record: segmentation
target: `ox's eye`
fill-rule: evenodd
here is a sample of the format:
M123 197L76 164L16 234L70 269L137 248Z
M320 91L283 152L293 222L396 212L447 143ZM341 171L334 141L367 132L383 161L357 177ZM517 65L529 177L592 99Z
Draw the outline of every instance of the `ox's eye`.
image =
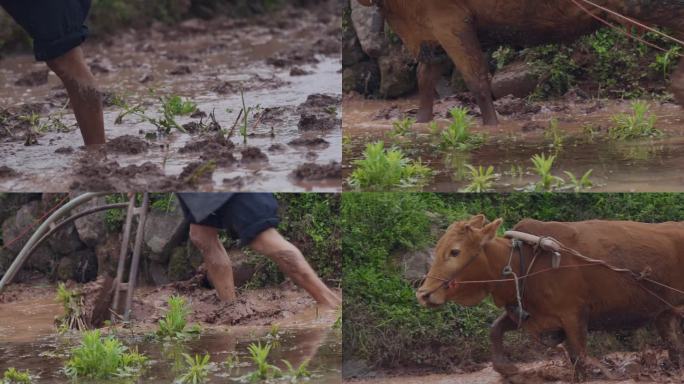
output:
M453 249L450 251L450 255L451 257L455 257L459 256L460 252L460 250L458 249Z

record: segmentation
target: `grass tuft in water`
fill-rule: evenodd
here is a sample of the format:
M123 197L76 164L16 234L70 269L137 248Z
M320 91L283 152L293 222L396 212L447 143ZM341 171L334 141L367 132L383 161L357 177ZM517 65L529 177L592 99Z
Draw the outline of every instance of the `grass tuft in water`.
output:
M28 370L22 372L12 367L10 367L4 372L2 380L0 384L30 384L32 381L31 376Z
M393 130L389 134L391 137L404 136L412 132L412 127L414 123L415 125L416 120L407 116L406 118L399 120L393 122Z
M283 364L287 367L287 371L286 375L291 383L295 383L302 379L311 377L311 373L308 369L308 365L310 361L309 358L303 362L295 369L290 362L286 360L282 360Z
M470 130L473 123L473 119L469 114L469 109L464 107L459 107L449 110L453 121L440 133L440 147L444 150L469 150L474 149L482 145L485 140L483 136L478 134L473 134ZM435 129L433 125L433 130Z
M250 357L257 369L249 374L245 377L252 382L261 381L283 376L279 368L268 363L267 359L272 347L270 344L262 346L260 342L257 344L252 343L248 347L251 356Z
M555 154L548 157L542 153L541 155L537 154L532 157L531 160L534 166L534 171L539 175L540 179L535 185L535 191L551 191L556 187L564 183L563 179L552 175L551 171L556 158Z
M141 370L147 365L148 358L136 351L130 351L117 339L111 336L102 338L99 330L85 331L82 337L81 344L70 351L70 356L65 366L65 374L74 379L82 378L95 379L107 379L138 376Z
M159 320L156 336L161 339L169 339L173 340L178 339L182 340L199 334L201 330L197 324L189 328L188 329L187 318L189 311L185 299L179 296L170 296L168 303L168 309L163 318Z
M210 372L211 367L210 360L210 355L206 354L202 357L199 355L195 354L194 358L184 352L183 356L187 365L185 373L176 380L177 383L186 384L199 384L205 382Z
M592 169L588 170L583 176L578 179L573 173L568 171L563 171L568 177L568 181L569 179L568 185L576 192L580 192L584 190L589 189L593 186L593 182L589 178L594 170Z
M467 164L465 166L470 170L470 174L466 176L470 184L460 191L462 192L469 193L481 193L491 191L493 186L493 183L497 176L494 173L494 167L490 166L485 169L482 165L477 168L471 165Z
M81 331L85 330L87 327L82 317L83 297L74 291L67 289L64 283L59 283L57 289L55 301L63 307L64 314L56 319L57 326L60 333L63 333L71 329L77 329Z
M384 149L384 142L380 141L375 143L369 143L364 152L364 159L354 161L356 168L349 178L348 182L355 190L372 191L384 191L410 189L420 189L428 183L432 175L432 170L418 162L405 158L402 151L396 148Z
M613 121L615 125L609 130L609 135L610 139L623 140L650 137L657 137L662 135L662 132L655 128L657 117L649 113L650 106L647 102L641 101L635 101L632 105L632 114L620 114L613 116Z
M550 146L557 152L562 149L564 140L564 136L559 127L559 122L557 118L552 118L549 124L549 128L545 131L544 135L546 139L551 141Z

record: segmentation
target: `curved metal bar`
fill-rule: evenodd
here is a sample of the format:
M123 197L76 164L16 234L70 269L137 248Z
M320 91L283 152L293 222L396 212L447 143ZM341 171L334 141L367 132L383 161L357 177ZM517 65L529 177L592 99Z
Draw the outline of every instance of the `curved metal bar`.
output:
M40 240L44 234L48 232L51 224L61 217L64 216L73 209L85 203L94 198L109 194L105 192L100 192L96 193L85 193L76 197L62 206L44 221L29 239L15 259L0 281L0 293L6 285L10 283L27 259L30 251L34 246L36 242Z
M38 240L28 252L27 260L33 253L38 247L52 235L57 231L66 225L82 217L95 213L102 211L113 209L123 209L128 207L129 203L116 203L92 208L81 212L68 218L63 220L60 222Z

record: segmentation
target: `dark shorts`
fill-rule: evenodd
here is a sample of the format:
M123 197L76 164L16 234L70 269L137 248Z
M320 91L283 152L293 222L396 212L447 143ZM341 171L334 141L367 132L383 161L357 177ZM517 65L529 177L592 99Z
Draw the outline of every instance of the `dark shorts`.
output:
M27 32L33 40L34 53L37 60L44 61L54 59L81 45L88 35L88 29L85 22L90 9L91 0L0 0L0 4Z
M278 203L273 194L267 193L237 193L226 203L205 219L200 222L192 223L227 230L234 237L239 238L241 246L248 246L259 234L268 229L277 227L279 223L278 210ZM192 217L186 213L186 217Z

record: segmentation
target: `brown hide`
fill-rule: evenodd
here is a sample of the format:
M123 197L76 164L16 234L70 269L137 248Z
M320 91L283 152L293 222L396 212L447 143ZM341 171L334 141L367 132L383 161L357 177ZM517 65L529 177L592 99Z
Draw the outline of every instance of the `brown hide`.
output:
M388 23L416 58L421 58L421 48L440 46L446 51L463 77L468 87L475 97L481 110L485 124L492 125L498 122L493 103L488 67L481 46L488 43L530 45L569 40L597 29L603 25L568 0L508 0L380 0L373 2L358 0L363 5L378 4ZM684 35L684 2L676 0L593 0L598 4L655 26L671 28L678 37ZM434 99L435 76L440 67L428 62L421 62L419 81L421 97L418 122L431 121ZM680 100L684 98L684 67L675 76L674 90ZM604 11L595 12L605 19L610 18Z
M565 313L587 315L589 329L610 329L629 328L641 326L669 308L653 296L642 290L632 277L599 266L560 270L532 277L526 281L525 303L527 311L543 319L531 319L534 326L542 330L561 326L560 321L545 317L557 317ZM646 271L651 279L670 285L684 291L684 225L677 223L650 224L622 221L592 221L569 223L524 220L515 226L515 230L542 236L549 236L589 257L606 261L612 265L639 273ZM647 283L643 285L674 305L684 305L684 295ZM543 253L538 258L539 264L534 266L533 271L550 267L550 254ZM584 262L571 255L562 255L561 265L569 265ZM533 251L528 245L524 251L528 264Z
M570 357L580 370L585 359L587 331L591 329L613 330L640 327L654 320L659 331L670 349L670 357L676 364L683 356L681 318L666 304L643 290L629 274L616 272L600 265L572 268L568 266L588 263L575 256L563 252L559 269L551 269L551 255L541 250L530 271L550 270L524 279L523 306L530 316L519 325L537 339L549 333L560 336L558 342L565 339ZM500 279L511 255L511 240L494 236L501 220L486 225L484 216L478 215L469 220L452 224L437 244L433 264L425 281L416 294L420 303L433 308L451 300L464 305L475 305L491 294L496 305L507 310L493 325L491 337L494 368L502 374L510 374L516 370L504 362L503 345L503 333L518 328L516 291L514 282L485 282L472 284L466 282ZM626 268L677 289L684 290L684 223L672 223L650 224L624 221L544 222L526 219L515 226L515 230L541 236L549 236L588 257L604 261L618 268ZM642 280L641 284L672 305L684 308L684 295ZM534 256L533 246L523 245L523 258L526 271ZM519 255L514 252L511 265L514 272L523 276Z

